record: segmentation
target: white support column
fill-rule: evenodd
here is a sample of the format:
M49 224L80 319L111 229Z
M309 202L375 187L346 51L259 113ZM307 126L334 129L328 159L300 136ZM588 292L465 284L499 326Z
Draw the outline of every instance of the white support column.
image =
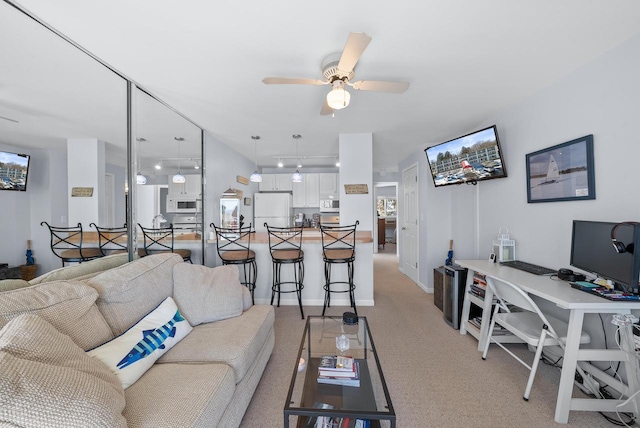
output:
M373 151L372 133L363 133L361 134L339 134L340 181L339 185L340 203L340 225L347 225L354 224L357 219L359 224L357 231L370 231L373 237L374 222L373 177L372 167ZM355 294L357 302L374 302L373 271L373 250L374 242L358 245L356 252L354 282L356 286ZM354 194L346 195L344 184L367 184L368 194Z
M104 192L105 170L105 142L92 138L85 139L68 139L67 143L68 213L68 224L72 226L82 222L84 230L89 230L89 225L92 221L100 226L104 221ZM71 197L73 187L86 187L93 188L93 193L91 197Z

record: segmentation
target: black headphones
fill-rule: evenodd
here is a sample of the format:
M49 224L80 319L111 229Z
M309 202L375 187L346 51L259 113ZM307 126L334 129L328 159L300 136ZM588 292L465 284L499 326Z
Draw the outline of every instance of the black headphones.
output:
M627 221L616 224L611 231L611 235L612 243L614 248L617 253L623 253L627 252L633 254L634 252L634 245L633 243L626 245L622 242L617 240L615 235L618 228L623 225L640 225L640 223L636 222Z

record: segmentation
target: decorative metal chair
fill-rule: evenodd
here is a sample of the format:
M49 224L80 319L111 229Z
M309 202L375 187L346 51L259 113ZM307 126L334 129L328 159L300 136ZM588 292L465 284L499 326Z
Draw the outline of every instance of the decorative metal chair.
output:
M254 251L250 249L252 233L252 226L235 228L227 228L217 227L213 222L209 225L214 228L216 235L217 252L224 265L242 265L243 275L243 280L241 283L248 288L251 293L253 303L257 272L256 256Z
M127 228L126 224L122 227L107 228L98 226L94 223L90 223L96 230L98 234L98 240L99 248L103 256L114 254L128 253L127 244Z
M187 249L174 249L174 231L173 227L165 228L147 228L137 223L143 233L143 247L139 253L141 257L154 254L171 252L180 255L186 263L187 260L192 264L191 255L191 250Z
M304 275L304 253L302 250L302 226L298 227L273 227L264 222L268 232L269 246L272 259L273 273L271 304L273 304L274 297L277 292L278 295L277 306L280 307L280 297L281 293L288 293L295 292L297 295L302 319L304 319L304 313L302 305L301 294L304 287L303 283ZM291 265L293 268L293 281L282 281L281 270L283 265ZM282 291L281 286L285 284L292 284L294 289Z
M346 226L325 226L321 225L321 232L323 251L325 282L324 286L325 294L324 304L322 314L324 317L327 307L330 307L330 297L332 292L349 293L350 301L350 305L357 316L357 310L354 292L356 287L354 283L354 263L356 254L355 247L356 228L360 224L357 220L355 224ZM347 267L347 281L331 281L332 267L335 264L345 264ZM338 284L346 285L345 289L332 289L331 286Z
M69 227L50 226L46 221L42 221L41 226L46 226L50 232L50 246L53 253L62 260L62 266L64 267L66 263L80 263L98 258L104 256L99 247L88 247L83 244L83 231L81 223L78 223L77 226Z

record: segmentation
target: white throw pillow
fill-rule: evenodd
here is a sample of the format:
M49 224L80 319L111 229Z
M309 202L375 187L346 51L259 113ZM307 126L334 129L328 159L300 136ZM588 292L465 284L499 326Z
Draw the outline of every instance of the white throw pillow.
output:
M108 366L120 381L125 389L134 383L153 365L155 361L188 334L192 330L192 326L180 313L172 297L167 297L159 306L144 317L133 326L119 336L106 343L87 352L91 356L98 359Z

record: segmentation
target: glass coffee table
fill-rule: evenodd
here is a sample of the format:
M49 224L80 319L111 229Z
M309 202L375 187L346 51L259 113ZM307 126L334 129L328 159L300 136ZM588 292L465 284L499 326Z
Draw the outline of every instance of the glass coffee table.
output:
M366 317L357 317L358 323L350 325L343 323L342 317L330 317L308 316L303 334L284 409L284 427L288 428L291 417L298 428L317 428L396 427L396 418L395 414ZM360 374L360 386L347 386L318 383L318 365L321 357L328 355L343 355L353 357L358 363ZM336 348L336 338L343 335L348 338L349 349L342 352ZM304 368L297 363L304 358Z

